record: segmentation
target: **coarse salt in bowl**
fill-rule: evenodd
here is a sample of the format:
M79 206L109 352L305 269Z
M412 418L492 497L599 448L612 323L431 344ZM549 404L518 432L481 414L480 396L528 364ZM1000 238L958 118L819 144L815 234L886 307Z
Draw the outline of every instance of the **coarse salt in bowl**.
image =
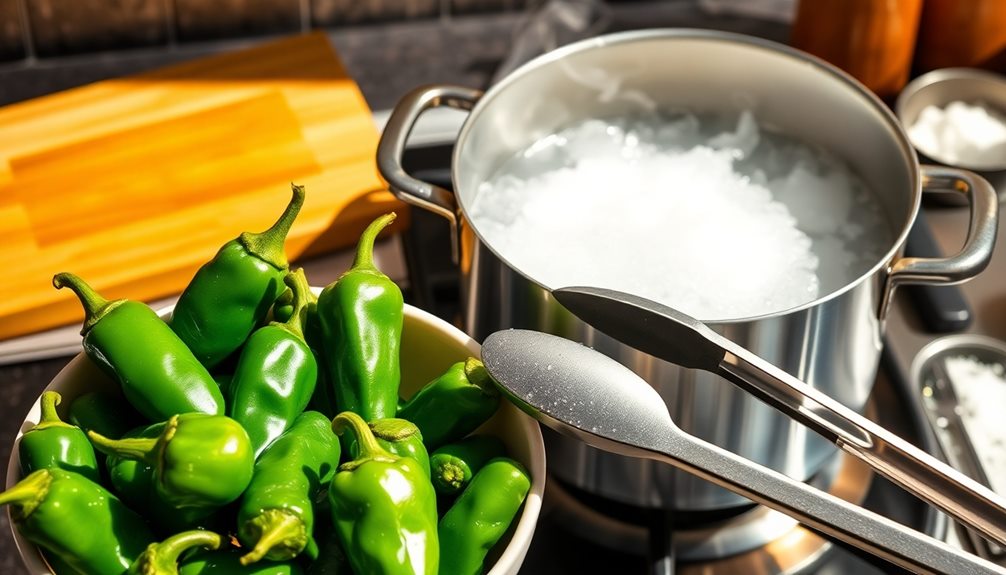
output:
M895 104L896 114L922 161L971 170L988 180L997 191L1001 202L1006 199L1006 77L989 71L966 68L947 68L931 71L911 81L899 95ZM964 201L960 193L932 194L950 203L960 204Z
M537 423L510 403L504 400L496 414L476 432L497 435L506 445L509 456L521 463L531 475L531 487L519 515L507 535L509 539L500 541L494 550L488 575L510 575L518 573L530 545L540 512L545 482L545 454L542 436ZM409 397L425 384L439 375L449 366L470 356L480 357L480 345L456 327L421 309L406 304L401 349L402 396ZM62 395L61 410L68 408L74 398L89 391L114 388L115 384L82 353L76 356L55 376L46 389L57 391ZM36 547L21 536L11 520L13 535L22 560L30 575L43 575L52 573ZM16 443L8 465L5 489L10 487L20 480L20 466ZM36 400L22 423L16 441L40 420L40 401ZM172 311L169 307L159 311L163 318Z

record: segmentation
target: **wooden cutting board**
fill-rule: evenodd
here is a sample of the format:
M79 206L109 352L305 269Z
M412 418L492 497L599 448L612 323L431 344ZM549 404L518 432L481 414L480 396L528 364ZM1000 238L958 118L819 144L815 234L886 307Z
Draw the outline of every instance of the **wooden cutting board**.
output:
M396 226L406 225L407 210L394 199L377 173L375 155L379 137L366 102L334 52L324 33L282 39L255 48L202 59L136 76L106 81L0 109L0 227L6 271L0 286L0 340L82 319L80 304L69 291L52 288L51 277L59 271L76 272L107 297L148 301L179 293L202 263L210 259L222 244L243 232L267 229L289 201L291 182L306 186L307 200L288 238L287 253L291 260L328 250L352 246L361 230L376 216L394 210L400 215Z

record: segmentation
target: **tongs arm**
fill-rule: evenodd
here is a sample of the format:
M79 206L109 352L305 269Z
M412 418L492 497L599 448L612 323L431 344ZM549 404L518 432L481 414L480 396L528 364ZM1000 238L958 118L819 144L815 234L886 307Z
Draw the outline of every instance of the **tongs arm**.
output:
M1006 502L991 490L816 389L724 338L721 343L726 351L717 373L830 440L842 449L865 462L885 477L989 538L1006 546Z
M814 529L917 573L952 574L1004 574L1006 569L906 527L894 521L864 509L706 442L678 431L666 435L664 444L645 456L651 457L658 451L667 462L714 483L795 518Z

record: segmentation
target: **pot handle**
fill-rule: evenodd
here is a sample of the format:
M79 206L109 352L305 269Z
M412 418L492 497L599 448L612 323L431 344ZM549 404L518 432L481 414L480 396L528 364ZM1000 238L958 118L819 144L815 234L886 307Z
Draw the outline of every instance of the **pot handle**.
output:
M952 193L962 193L970 206L969 230L964 245L957 254L944 258L903 257L894 261L889 267L887 287L881 303L880 318L885 318L894 292L900 284L956 284L970 279L985 269L990 262L996 239L998 224L998 198L994 189L984 178L970 171L940 166L921 165L923 192Z
M402 165L402 160L407 140L419 116L425 111L434 107L447 106L463 110L471 110L482 94L480 90L450 85L434 85L419 87L406 94L395 107L386 124L377 149L377 162L379 171L394 195L404 202L422 208L446 218L451 226L452 254L455 263L459 262L458 205L455 195L446 189L417 179L407 174Z

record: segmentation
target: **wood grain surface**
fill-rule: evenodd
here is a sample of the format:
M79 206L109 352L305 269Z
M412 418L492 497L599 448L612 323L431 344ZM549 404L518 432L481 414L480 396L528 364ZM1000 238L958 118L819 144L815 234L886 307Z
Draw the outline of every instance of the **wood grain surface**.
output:
M289 259L351 246L370 219L391 210L407 215L377 174L375 155L378 137L368 106L322 33L283 39L246 50L193 61L141 75L102 82L0 109L0 235L8 263L0 289L0 339L76 321L83 316L74 295L51 287L51 277L62 270L77 273L108 298L126 297L146 301L180 292L198 267L213 256L222 244L245 231L261 231L270 226L289 200L291 182L306 186L307 200L286 244ZM397 226L407 225L407 217L400 217Z

